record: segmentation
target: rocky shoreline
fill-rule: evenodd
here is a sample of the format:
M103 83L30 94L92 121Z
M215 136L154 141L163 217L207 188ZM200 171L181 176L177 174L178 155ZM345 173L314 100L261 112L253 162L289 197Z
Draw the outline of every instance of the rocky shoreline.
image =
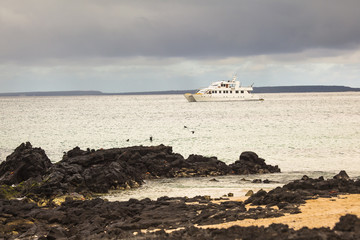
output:
M298 230L291 229L285 224L273 224L268 227L259 227L255 226L247 227L234 226L226 229L217 229L213 228L207 229L201 228L202 225L233 221L240 219L250 219L281 217L286 211L261 207L246 209L243 202L226 200L220 204L213 203L204 197L188 198L169 198L165 197L154 201L146 199L140 201L133 199L123 202L108 202L99 198L85 201L68 199L59 207L41 207L23 200L0 200L1 216L0 237L6 239L240 239L356 239L360 232L360 220L357 216L348 214L341 218L334 228L317 228L313 229L305 228Z
M141 185L145 179L172 177L213 176L236 174L267 173L281 171L277 166L266 165L265 161L252 152L242 153L238 161L228 166L214 157L210 158L194 155L185 160L181 155L173 153L171 148L162 145L153 147L136 147L102 150L81 150L77 147L66 153L60 162L52 164L41 148L33 148L29 142L19 146L0 166L0 238L9 239L240 239L356 239L360 234L360 219L355 215L347 215L340 218L334 228L305 228L295 230L284 224L273 224L267 227L245 227L235 226L225 229L202 229L203 225L218 224L247 219L272 218L301 212L299 206L309 199L328 198L342 194L360 194L360 179L351 179L343 170L331 179L304 177L268 192L261 190L251 196L245 201L237 201L225 198L215 202L208 196L170 198L165 196L154 200L146 199L140 200L132 199L121 202L111 202L95 197L94 193L103 193L113 189L123 190ZM62 197L64 200L60 205L56 200Z
M37 199L45 199L50 200L56 197L76 193L80 194L86 197L98 193L106 193L110 190L123 190L138 187L143 184L145 179L188 177L194 177L215 176L235 174L247 174L280 172L278 166L267 165L264 159L258 157L256 153L250 152L243 152L237 161L232 164L228 165L214 157L206 157L199 155L190 155L186 160L181 154L173 153L172 147L161 145L148 147L140 146L121 148L90 150L82 150L77 147L65 153L62 160L54 164L50 160L46 155L44 149L34 147L28 142L22 144L0 164L0 185L7 186L14 186L5 191L0 191L0 193L8 197L27 197L37 201Z

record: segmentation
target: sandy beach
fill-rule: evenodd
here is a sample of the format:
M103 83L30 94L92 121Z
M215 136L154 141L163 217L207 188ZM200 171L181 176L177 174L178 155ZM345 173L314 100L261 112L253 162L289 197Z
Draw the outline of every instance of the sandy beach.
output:
M228 228L232 226L263 226L267 227L273 223L280 223L289 225L290 228L299 229L304 228L302 227L315 228L326 227L333 228L341 216L348 214L352 214L360 216L360 194L349 194L347 195L341 195L331 198L322 198L307 200L306 203L300 206L301 213L297 214L287 214L283 217L259 219L248 219L212 225L197 226L203 228ZM245 198L234 199L231 200L237 200L241 201ZM247 207L251 207L249 204Z

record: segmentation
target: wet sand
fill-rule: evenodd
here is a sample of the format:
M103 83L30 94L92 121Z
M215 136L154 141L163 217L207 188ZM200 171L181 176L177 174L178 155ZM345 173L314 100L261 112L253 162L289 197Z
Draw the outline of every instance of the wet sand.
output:
M321 198L309 200L303 205L300 206L301 213L297 214L288 214L282 217L275 218L259 219L256 220L252 219L248 219L212 225L197 226L203 228L228 228L232 226L264 226L266 227L273 223L280 223L289 225L290 228L299 229L303 227L313 228L328 227L333 228L338 221L340 217L346 214L352 214L360 216L360 194L351 194L347 195L342 195L332 198Z

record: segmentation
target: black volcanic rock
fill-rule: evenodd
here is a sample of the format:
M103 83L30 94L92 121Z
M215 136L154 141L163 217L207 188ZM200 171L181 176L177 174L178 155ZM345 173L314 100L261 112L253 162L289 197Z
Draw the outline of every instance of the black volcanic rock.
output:
M328 197L335 196L339 194L348 194L346 193L359 194L360 192L360 180L354 180L350 179L345 171L341 171L340 173L336 175L333 179L329 179L325 180L322 176L316 179L310 178L307 176L303 176L301 180L296 180L291 182L287 184L282 187L278 187L268 192L261 190L250 197L244 203L251 203L254 205L266 205L270 206L279 205L277 206L293 205L305 203L305 200L320 197Z
M162 231L147 235L145 239L162 239L173 240L178 239L191 240L214 239L218 240L223 239L233 240L238 239L262 239L266 240L275 239L295 239L299 240L308 239L335 239L350 240L359 239L360 227L360 220L357 216L348 214L340 218L340 220L333 229L325 228L316 228L310 229L306 227L296 230L288 227L288 225L280 224L272 224L268 227L259 227L255 226L245 227L235 226L228 228L219 228L221 229L211 228L205 229L193 227L188 227L184 229L172 232L173 233L168 234ZM343 226L347 226L344 229Z
M0 184L4 184L8 185L17 184L32 178L40 177L45 174L52 165L51 161L48 158L45 153L45 151L40 148L33 148L31 144L28 141L27 143L23 143L18 147L15 150L12 154L7 157L5 161L0 164Z
M145 179L184 177L194 177L215 176L231 174L245 174L277 172L281 170L276 166L266 165L264 159L260 158L253 152L245 152L240 156L240 160L229 166L215 157L206 157L199 155L191 155L186 159L181 155L173 152L171 147L162 145L145 147L141 146L93 150L82 150L77 147L65 153L62 160L53 165L41 148L32 148L30 142L19 146L1 165L0 183L9 185L23 183L16 188L20 192L19 196L29 196L33 194L41 198L50 199L58 195L63 195L75 192L87 195L93 193L106 193L110 190L115 189L123 190L140 186Z
M185 176L189 175L189 176L193 175L194 176L211 176L226 175L230 173L232 169L223 162L219 160L215 157L206 157L199 155L190 155L186 161L189 165L188 169L186 170L187 174L185 174ZM182 171L181 169L178 171Z
M333 229L322 228L294 230L283 224L273 224L268 227L242 227L236 226L226 229L202 229L193 226L200 225L215 224L249 218L255 219L282 216L281 211L267 208L259 208L246 210L242 202L227 201L220 204L215 204L210 202L198 204L203 200L200 196L192 199L182 198L173 198L163 197L155 201L148 199L139 200L133 199L123 202L110 202L100 199L81 201L68 200L58 207L40 207L33 203L29 203L24 200L0 200L0 239L32 239L35 235L40 239L356 239L360 232L360 219L354 215L343 216ZM177 229L184 228L170 233L165 233L164 229ZM142 229L154 230L159 229L161 231L143 233Z
M268 165L266 164L264 159L260 158L259 158L257 154L253 152L247 151L248 152L244 152L240 155L239 160L234 163L229 165L229 166L232 170L234 174L255 174L259 173L259 174L280 172L280 170L277 165L275 166Z
M198 196L194 198L175 198L163 197L156 200L145 199L141 200L132 199L122 202L110 202L97 198L97 199L82 201L76 200L68 200L58 207L40 207L33 203L28 203L24 200L0 200L0 219L4 224L0 225L0 238L6 238L10 239L19 238L26 238L34 235L41 236L45 236L52 228L54 236L69 238L70 237L85 239L119 238L119 234L127 238L133 234L133 232L138 232L142 229L175 229L181 227L188 227L196 225L214 224L248 218L271 217L282 216L282 212L274 212L274 210L263 208L259 208L255 210L247 211L243 203L244 202L226 201L219 204L215 204L203 197Z
M122 202L109 202L100 198L82 201L69 198L60 206L51 206L41 207L25 199L21 200L10 200L0 199L0 238L9 239L30 239L35 235L42 239L70 238L75 239L357 239L360 233L360 219L354 215L343 216L333 229L325 228L309 229L305 227L299 230L294 230L283 224L274 224L267 227L241 227L235 226L228 229L201 229L193 226L200 225L217 224L236 220L265 218L282 216L286 213L299 214L297 207L304 199L322 196L326 197L334 194L352 192L359 192L360 185L358 180L330 179L326 181L322 178L314 179L304 176L301 180L297 180L268 192L261 190L244 202L225 200L217 204L211 201L209 197L198 196L193 198L179 197L175 198L163 197L156 200L145 199L141 200L132 199ZM244 203L260 204L269 206L246 209ZM185 228L167 234L164 229L176 229ZM154 230L159 229L161 231L143 233L142 229ZM142 151L140 155L145 156L147 151ZM269 207L276 204L279 209ZM201 161L199 157L195 162ZM324 190L324 185L329 187Z
M343 170L339 172L340 173L336 175L332 178L339 180L343 179L344 180L349 180L350 178L347 173Z
M340 219L340 222L339 222L335 225L334 230L338 231L347 232L353 232L357 233L357 236L360 236L360 220L356 215L348 214L346 216L342 216Z

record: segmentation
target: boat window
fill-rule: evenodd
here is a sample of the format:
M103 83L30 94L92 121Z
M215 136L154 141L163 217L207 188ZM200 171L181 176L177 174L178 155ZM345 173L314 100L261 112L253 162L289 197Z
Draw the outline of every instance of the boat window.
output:
M234 92L237 94L240 92L237 90Z
M244 93L243 89L241 92L242 93Z
M232 91L229 92L232 93Z

